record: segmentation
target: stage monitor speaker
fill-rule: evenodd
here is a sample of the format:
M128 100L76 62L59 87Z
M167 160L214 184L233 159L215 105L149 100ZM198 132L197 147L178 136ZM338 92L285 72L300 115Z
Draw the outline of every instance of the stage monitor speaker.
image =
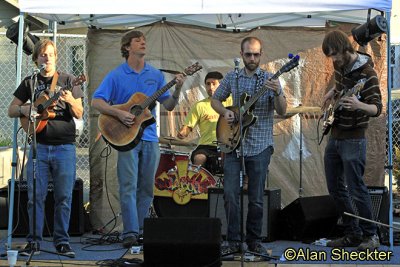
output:
M27 210L28 195L27 194L27 180L20 181L15 181L14 207L13 220L13 225L14 229L13 236L27 236L29 229L29 220ZM73 191L71 211L69 231L69 235L82 235L84 232L84 218L83 195L83 183L82 179L77 179L75 183ZM48 184L48 192L45 204L45 221L43 233L44 236L51 236L54 228L54 205L53 190L54 186L52 180ZM6 217L8 222L8 212L6 216L2 216L2 218ZM20 199L18 200L18 194Z
M158 266L169 267L177 267L190 266L194 267L207 266L221 266L220 249L221 224L219 219L213 218L146 218L144 222L144 240L143 246L144 256L144 266L149 266L154 267Z
M315 196L298 198L283 209L282 210L280 216L280 233L284 234L280 237L284 239L295 240L308 241L331 236L338 219L338 213L333 198L328 195L323 196Z
M268 242L276 240L277 236L278 226L278 216L281 209L281 190L277 188L264 189L263 221L261 238L263 242ZM223 196L224 192L222 188L208 188L208 206L209 214L208 212L210 218L219 218L221 221L221 232L224 237L226 237L227 231L227 223L224 206L224 201ZM248 207L248 196L245 190L243 199L244 201L243 205L244 209L244 230L246 230L246 222Z

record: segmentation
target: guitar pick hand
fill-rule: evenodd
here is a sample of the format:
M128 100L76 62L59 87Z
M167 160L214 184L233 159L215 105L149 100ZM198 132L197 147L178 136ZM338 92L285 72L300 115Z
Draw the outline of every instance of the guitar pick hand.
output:
M341 104L346 110L353 111L359 109L359 104L361 103L357 98L355 95L354 95L347 97L347 96L342 98L341 100Z

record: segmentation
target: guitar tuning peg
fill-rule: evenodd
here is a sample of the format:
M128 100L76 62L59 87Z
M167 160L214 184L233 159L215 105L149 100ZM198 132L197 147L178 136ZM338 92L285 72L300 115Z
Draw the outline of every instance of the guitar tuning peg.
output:
M293 58L293 54L291 53L289 53L288 56L289 59L292 59Z

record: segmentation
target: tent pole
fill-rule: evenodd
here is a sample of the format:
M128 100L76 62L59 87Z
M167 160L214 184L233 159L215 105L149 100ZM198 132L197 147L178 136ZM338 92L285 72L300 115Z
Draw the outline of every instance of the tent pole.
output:
M14 201L15 185L15 178L18 174L16 173L17 169L18 159L17 155L18 151L17 141L18 141L17 135L18 131L18 126L19 122L17 117L14 119L13 142L12 165L12 171L8 193L9 201L9 214L8 221L7 244L7 248L11 249L12 238L13 222ZM24 24L24 13L20 13L19 18L18 46L17 49L17 58L16 81L16 88L18 87L21 81L21 76L22 56L23 46Z
M389 176L389 225L393 227L393 216L392 209L393 211L392 178L393 162L392 155L393 151L392 142L392 110L391 99L392 79L392 75L390 69L391 55L390 32L390 20L391 12L386 12L387 26L387 38L386 42L387 48L387 90L388 94L387 112L388 121L387 119L388 135L388 168L387 168ZM393 228L389 228L389 236L390 248L393 252Z

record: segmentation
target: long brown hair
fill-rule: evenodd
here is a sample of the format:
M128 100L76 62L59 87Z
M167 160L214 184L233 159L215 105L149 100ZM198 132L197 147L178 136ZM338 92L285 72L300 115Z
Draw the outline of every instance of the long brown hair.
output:
M334 30L326 34L322 44L322 49L325 55L328 56L332 54L332 53L336 53L345 54L347 51L351 53L354 53L355 51L347 35L342 31L338 30Z

